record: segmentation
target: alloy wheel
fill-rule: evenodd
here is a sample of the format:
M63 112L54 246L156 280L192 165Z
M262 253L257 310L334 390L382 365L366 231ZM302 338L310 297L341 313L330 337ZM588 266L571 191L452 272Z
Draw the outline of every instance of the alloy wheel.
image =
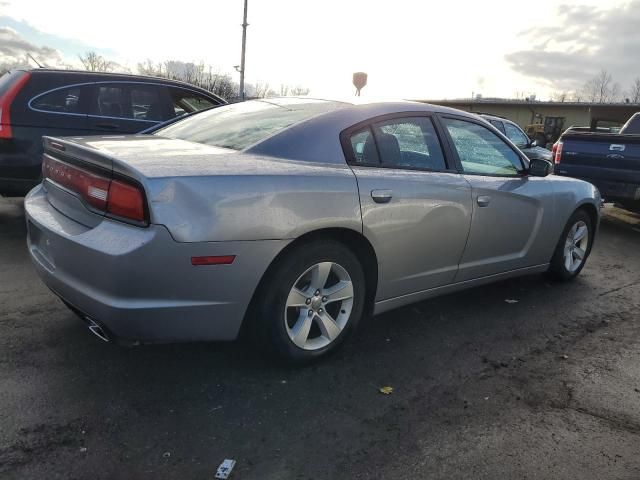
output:
M347 325L352 311L354 298L353 284L350 276L344 267L334 262L321 262L310 267L298 278L291 289L287 299L284 315L284 320L287 333L292 342L298 347L305 350L317 350L325 347L334 341Z
M589 243L589 230L587 224L581 220L576 222L569 231L565 242L564 251L564 265L567 271L572 273L578 270L585 260L587 250Z

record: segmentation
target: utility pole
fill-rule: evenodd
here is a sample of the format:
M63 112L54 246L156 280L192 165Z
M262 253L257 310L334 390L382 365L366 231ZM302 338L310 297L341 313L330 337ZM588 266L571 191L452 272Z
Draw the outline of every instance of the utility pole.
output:
M247 20L247 8L248 0L244 0L244 14L242 28L243 26L242 45L241 57L240 74L240 92L239 92L241 100L244 101L245 99L245 83L244 85L245 77L245 63L246 41L246 30L248 25Z

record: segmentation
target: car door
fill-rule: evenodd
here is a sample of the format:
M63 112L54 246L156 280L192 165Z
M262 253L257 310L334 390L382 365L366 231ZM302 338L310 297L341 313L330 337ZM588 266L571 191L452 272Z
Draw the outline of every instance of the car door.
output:
M169 119L169 106L163 86L151 83L135 82L99 82L94 85L88 120L90 129L96 134L125 133L137 133Z
M358 182L364 234L371 242L377 254L379 273L377 300L384 300L449 284L454 279L469 231L471 218L471 192L468 182L447 165L439 131L430 115L414 114L385 117L343 132L343 147Z
M469 238L455 280L463 281L546 263L550 260L548 256L550 239L548 233L551 229L553 219L554 201L551 182L544 178L526 176L527 162L505 139L475 120L453 116L443 115L441 120L463 176L472 187L473 211Z

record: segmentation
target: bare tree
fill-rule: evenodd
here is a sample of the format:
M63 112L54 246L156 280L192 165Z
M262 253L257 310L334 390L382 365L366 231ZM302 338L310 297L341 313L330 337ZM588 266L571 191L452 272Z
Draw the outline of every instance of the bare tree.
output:
M628 93L628 97L630 102L633 103L640 103L640 77L637 77L634 81L630 90Z
M137 70L139 74L156 76L186 82L214 93L226 99L233 99L237 94L238 89L237 85L229 74L223 74L218 70L209 65L205 65L203 61L198 64L176 60L168 60L161 62L155 63L150 59L137 65Z
M79 58L85 69L89 71L105 72L109 72L113 71L116 66L115 63L106 59L102 56L92 51L88 51L83 55L79 55Z
M557 102L563 102L567 101L569 97L569 93L565 90L563 91L559 91L552 93L551 98L552 101Z
M257 98L264 98L268 96L269 96L270 90L270 86L268 82L257 82L254 87L254 96Z
M308 88L300 86L296 86L291 88L291 95L296 96L301 96L308 95L310 90Z
M603 69L599 73L585 83L582 89L581 94L587 101L595 103L608 103L618 101L620 96L620 87L618 83L614 83L612 76L607 70Z

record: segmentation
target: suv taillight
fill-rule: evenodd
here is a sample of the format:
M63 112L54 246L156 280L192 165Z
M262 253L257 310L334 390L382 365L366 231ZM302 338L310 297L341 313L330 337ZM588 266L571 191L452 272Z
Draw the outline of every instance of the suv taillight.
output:
M138 224L148 224L145 209L144 194L142 188L134 182L121 179L113 179L106 175L93 172L55 159L46 153L43 158L43 177L80 196L92 209L109 216L126 221L132 221Z
M554 161L555 164L559 164L561 161L562 150L563 146L563 142L559 141L558 141L553 145L552 149L552 153Z
M15 97L30 78L30 73L26 72L17 79L14 84L10 86L3 96L0 99L0 139L8 139L12 138L12 131L10 113L11 105Z

